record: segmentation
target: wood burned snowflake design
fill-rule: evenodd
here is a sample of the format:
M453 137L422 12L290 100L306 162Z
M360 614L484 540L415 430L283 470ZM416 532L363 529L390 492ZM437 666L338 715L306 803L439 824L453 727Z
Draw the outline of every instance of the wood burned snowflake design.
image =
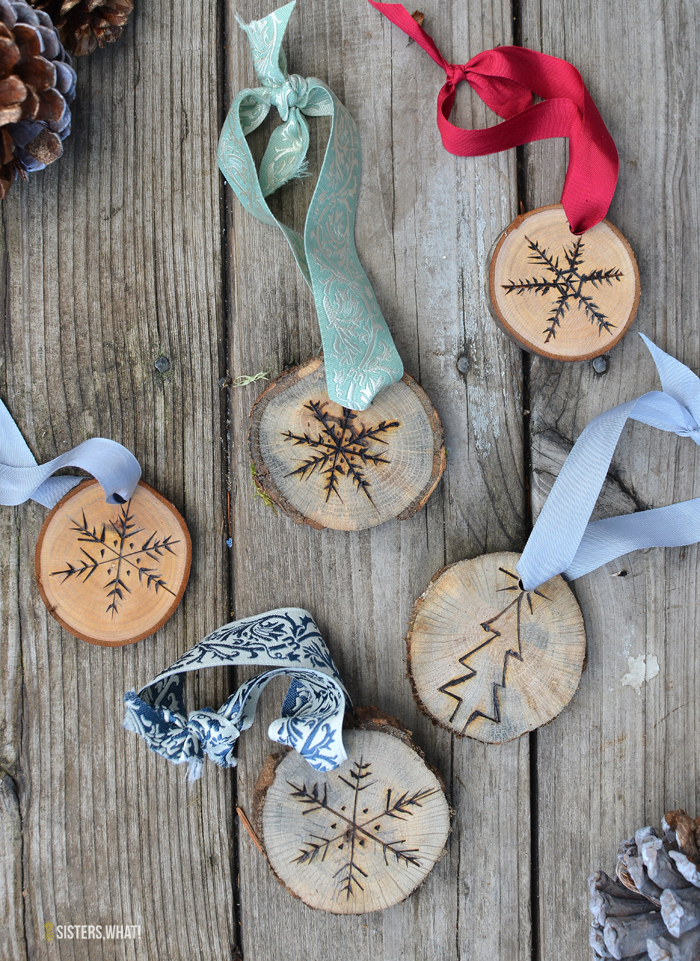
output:
M160 627L175 610L185 589L190 569L191 545L187 527L176 509L148 485L139 482L130 500L122 505L107 504L103 489L94 481L80 483L51 511L44 524L37 544L36 559L37 582L43 599L52 616L74 636L95 643L112 646L130 643L148 636Z
M502 286L506 293L521 296L527 293L545 298L549 304L546 326L542 332L546 334L545 343L555 338L563 320L571 309L582 311L590 323L597 327L599 333L605 332L611 334L615 326L594 299L595 290L605 284L612 286L613 282L620 282L624 275L619 267L596 267L591 269L586 266L585 254L586 250L583 237L578 237L560 254L552 254L536 240L525 237L530 251L529 263L541 268L542 276L510 281Z
M175 548L181 542L171 534L159 536L157 531L148 533L136 523L130 500L122 506L116 518L100 526L90 525L84 511L79 522L70 517L72 531L76 534L77 555L72 561L67 559L62 569L51 571L51 576L61 578L63 582L73 577L85 584L93 575L104 576L104 589L107 601L106 612L116 618L134 590L139 587L157 592L163 590L174 596L174 592L169 588L159 568L164 553L176 554Z
M298 467L287 475L307 480L316 474L323 478L323 487L326 503L334 496L342 500L339 488L340 478L346 477L351 480L355 490L363 495L373 504L368 471L390 463L386 453L388 445L387 435L400 426L399 421L383 420L373 427L367 425L357 412L344 408L339 416L330 413L324 401L312 400L303 407L309 411L318 426L315 434L310 431L295 433L289 430L283 433L284 440L308 449L308 454Z
M357 914L381 910L404 899L423 882L444 851L449 828L449 810L441 782L412 743L409 734L395 720L372 708L359 708L353 721L360 727L343 729L343 741L348 757L338 768L325 772L312 772L304 759L294 751L269 757L261 772L254 793L254 818L261 833L260 839L272 869L285 886L309 906L339 914Z
M369 866L361 857L364 848L372 849L381 856L385 865L393 858L397 863L421 867L419 848L406 846L405 839L385 838L385 819L402 820L413 816L427 798L435 793L434 789L419 789L411 793L404 791L398 796L392 796L392 788L387 787L383 807L370 814L370 807L363 806L361 793L374 785L374 781L367 781L372 775L372 765L361 758L352 764L348 777L339 774L338 780L350 790L344 804L338 801L334 807L328 800L328 784L299 785L289 782L292 797L305 808L305 815L323 810L327 821L327 830L322 834L313 833L304 841L294 862L298 864L310 864L317 858L324 860L333 848L340 865L335 875L339 882L341 895L348 900L364 889L363 883L369 876Z

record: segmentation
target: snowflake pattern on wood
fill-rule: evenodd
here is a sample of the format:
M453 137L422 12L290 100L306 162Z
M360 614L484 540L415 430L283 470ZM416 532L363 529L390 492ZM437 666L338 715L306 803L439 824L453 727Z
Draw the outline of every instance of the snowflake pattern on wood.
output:
M385 436L400 426L400 422L383 420L373 428L364 424L355 411L343 407L340 416L331 413L323 401L311 400L303 409L310 411L319 427L316 436L309 432L295 433L288 430L281 435L296 446L304 446L310 449L310 453L295 470L291 471L287 476L297 476L302 480L308 480L315 472L323 476L326 503L334 494L342 501L339 486L340 477L349 477L356 491L364 494L373 505L370 489L371 484L366 472L368 467L377 467L390 463L383 450L371 450L371 444L389 446Z
M307 785L286 781L292 790L291 797L305 807L304 816L321 811L325 813L328 825L323 834L310 834L302 844L294 863L309 864L318 859L324 861L331 852L342 862L335 875L340 885L340 892L348 901L360 891L364 891L363 880L369 878L370 865L365 855L373 851L388 865L391 859L400 864L420 867L419 849L405 847L405 839L385 840L382 836L386 819L403 820L413 816L427 798L437 793L434 788L423 788L412 793L404 792L395 797L392 788L387 788L383 807L372 814L370 808L362 806L362 793L377 782L366 780L372 776L372 766L361 757L352 764L348 777L338 774L338 779L349 789L347 803L330 803L328 796L328 783Z
M465 699L453 690L473 680L479 685L479 696L475 699L476 703L462 729L462 735L471 723L480 717L498 724L502 723L499 692L506 687L506 677L510 657L522 662L521 626L523 602L527 600L529 614L533 614L532 594L544 599L549 600L540 590L525 591L517 574L499 566L500 571L517 582L498 591L518 592L516 597L490 620L481 623L481 628L490 635L481 643L459 658L459 662L468 673L458 675L439 687L440 691L457 702L449 721L454 721ZM476 668L467 662L499 638L503 638L499 643L505 647L501 659L497 658L490 672L485 669L490 666ZM494 626L514 608L516 609L516 625L515 636L511 645L505 630L500 631Z
M98 572L105 574L108 579L104 586L109 603L105 611L113 618L119 614L127 595L132 595L132 586L137 584L148 590L153 589L157 595L161 590L176 596L168 586L157 566L159 560L165 553L176 554L173 548L181 542L171 534L160 538L156 530L144 539L139 536L144 533L144 528L138 527L129 501L120 508L117 518L101 525L101 529L90 525L84 510L80 521L69 518L78 543L91 545L90 549L80 546L80 558L65 561L65 568L51 572L51 576L62 577L61 584L73 577L84 584ZM154 562L155 566L147 566L144 557ZM137 576L131 581L132 574Z
M578 237L570 247L565 246L563 252L564 264L560 264L560 256L551 255L545 247L541 247L538 242L526 237L530 252L529 262L543 268L545 276L521 279L501 285L507 294L514 293L520 295L531 293L544 297L550 294L555 295L547 320L545 343L555 338L562 321L573 305L584 313L591 323L598 326L599 334L603 332L612 333L615 326L593 299L593 294L586 291L590 289L596 290L606 284L612 286L613 282L620 282L624 275L619 268L598 268L584 272L584 259L585 245L582 237Z

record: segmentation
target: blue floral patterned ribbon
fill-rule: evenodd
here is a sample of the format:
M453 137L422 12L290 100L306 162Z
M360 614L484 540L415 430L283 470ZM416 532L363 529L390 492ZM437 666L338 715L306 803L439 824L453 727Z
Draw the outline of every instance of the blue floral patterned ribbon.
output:
M103 438L89 439L43 465L38 464L4 403L0 402L0 504L7 506L20 504L31 498L50 509L74 487L81 482L82 478L69 476L53 477L54 473L64 467L76 467L85 470L97 479L104 489L107 503L124 503L131 497L140 479L141 471L138 461L128 449L113 441Z
M525 590L533 590L557 574L573 579L591 571L617 557L642 548L690 545L700 540L700 498L664 507L588 523L603 484L621 432L628 418L688 438L700 445L700 379L686 366L660 349L644 335L640 334L652 355L662 383L663 391L652 391L599 415L585 428L572 449L543 507L517 567Z
M152 750L176 764L188 763L190 781L200 776L205 754L220 767L228 768L236 766L235 744L241 732L252 726L260 693L272 678L283 674L292 678L279 718L270 725L268 733L272 740L296 749L315 770L328 771L340 765L346 758L342 740L342 727L345 710L351 702L325 643L311 615L305 610L290 608L276 610L228 624L210 634L139 692L126 692L124 699L127 711L123 727L140 735ZM207 708L186 713L183 692L185 672L211 667L235 666L272 666L241 686L217 711Z
M288 74L282 40L296 0L261 19L246 25L239 21L249 40L259 88L242 90L235 98L223 128L218 149L218 164L245 209L264 224L277 225L284 233L305 280L313 292L321 332L329 398L347 408L364 411L379 391L403 377L403 366L369 282L359 262L354 245L354 227L361 168L359 133L352 116L321 80ZM306 218L303 236L275 219L265 199L287 181L305 175L309 133L306 117L331 116L332 125L324 160ZM283 123L274 129L264 154L259 175L245 138L263 122L274 105Z

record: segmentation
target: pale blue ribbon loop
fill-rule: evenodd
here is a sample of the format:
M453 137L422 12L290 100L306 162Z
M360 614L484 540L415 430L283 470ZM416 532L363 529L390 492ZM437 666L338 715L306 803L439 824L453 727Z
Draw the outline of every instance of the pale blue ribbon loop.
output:
M248 36L256 74L262 87L242 90L235 98L222 131L218 151L219 167L246 210L263 223L278 226L286 237L304 279L313 292L322 340L329 398L349 409L365 410L380 391L403 377L403 366L369 282L359 262L354 245L354 229L361 165L359 134L352 116L320 79L288 75L282 40L295 5L294 1L258 21L241 25ZM305 175L309 133L306 116L330 116L332 120L328 144L317 184L307 214L303 236L276 219L264 199L290 179ZM245 138L266 118L272 106L277 109L283 122L272 132L258 172Z
M128 691L124 697L127 711L123 727L140 735L153 751L176 764L188 763L190 780L199 777L205 755L220 767L228 768L236 766L235 745L240 733L252 725L261 691L276 676L288 676L293 678L283 703L280 717L269 726L268 733L272 740L295 749L317 770L326 771L336 767L346 759L342 741L342 727L345 710L351 702L321 634L309 612L291 608L272 611L225 625L205 638L138 693ZM264 665L273 667L244 684L216 711L206 708L186 713L183 693L185 673L207 667L229 667L236 665Z
M128 449L113 441L102 438L93 438L82 443L65 453L42 465L38 464L6 406L0 400L0 504L7 506L22 504L30 498L50 509L74 487L81 482L82 478L68 476L56 477L50 476L62 468L73 467L85 470L97 479L103 488L108 503L124 503L131 497L141 476L140 464Z
M700 379L686 366L660 349L644 335L640 334L652 355L662 382L663 392L653 391L601 414L588 424L576 442L552 488L525 547L517 569L526 590L533 590L561 572L568 580L576 578L623 554L643 548L689 545L700 540L700 498L669 506L588 523L605 478L624 425L630 419L689 438L700 445Z

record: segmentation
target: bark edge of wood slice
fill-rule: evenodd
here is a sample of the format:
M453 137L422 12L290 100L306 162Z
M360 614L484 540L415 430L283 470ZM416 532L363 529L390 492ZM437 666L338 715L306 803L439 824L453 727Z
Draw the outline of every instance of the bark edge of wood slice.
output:
M435 489L446 467L443 429L438 415L424 390L409 374L380 393L367 411L348 411L328 399L323 358L317 357L287 371L267 387L254 404L250 414L249 447L256 485L290 518L318 529L359 530L377 526L391 519L406 520L423 507Z
M409 676L418 706L438 724L456 734L491 743L506 742L553 720L571 700L580 683L586 648L585 629L582 614L569 585L558 575L533 592L523 591L515 568L521 554L500 552L460 561L438 572L413 608L406 639Z
M562 204L554 204L521 214L504 231L496 243L488 268L488 288L492 314L504 331L527 350L559 361L583 361L606 353L623 338L636 316L640 295L639 269L633 251L622 233L606 219L580 236L572 235Z
M131 644L150 636L166 622L178 607L188 581L191 562L191 539L183 518L174 506L150 486L140 481L131 499L123 505L107 504L101 487L95 479L80 483L55 505L44 521L37 543L35 555L35 574L40 594L49 612L67 632L78 638L97 645L113 647Z
M254 788L253 822L266 857L275 877L286 890L312 908L342 915L362 914L387 908L406 899L422 884L444 853L450 827L450 811L440 776L428 766L403 725L373 708L359 710L357 726L343 731L348 758L338 769L324 773L316 771L294 750L268 756Z

